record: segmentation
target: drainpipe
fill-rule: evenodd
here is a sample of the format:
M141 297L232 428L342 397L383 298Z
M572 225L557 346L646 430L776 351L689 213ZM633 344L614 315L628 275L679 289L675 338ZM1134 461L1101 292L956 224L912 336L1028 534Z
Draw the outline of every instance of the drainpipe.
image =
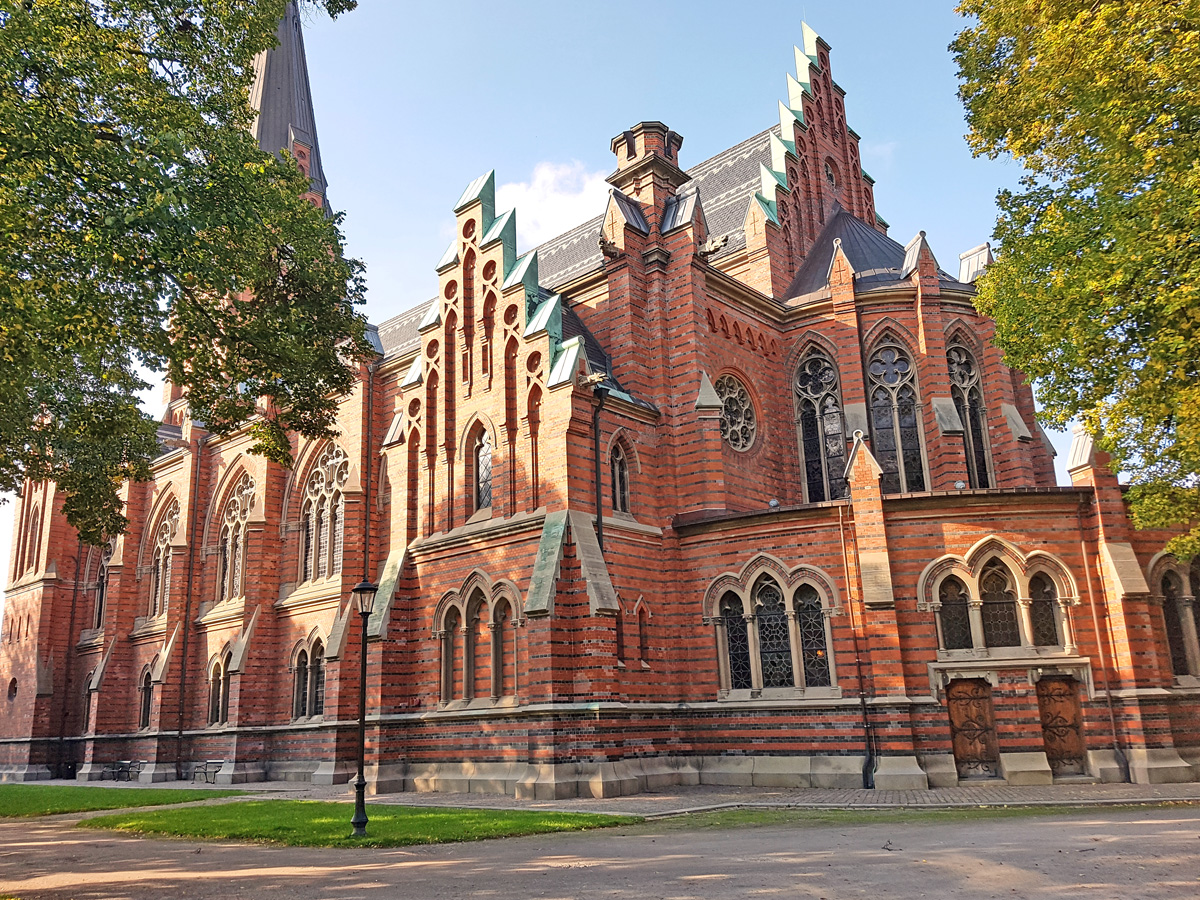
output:
M198 437L193 462L191 507L189 512L188 551L188 574L185 595L185 611L183 621L183 641L181 651L179 694L176 736L176 780L182 780L182 769L181 760L189 654L189 645L196 550L199 538L196 532L198 514L199 484L200 467L204 448L209 440L209 434Z
M847 593L847 605L850 611L858 690L866 754L862 774L864 790L874 788L873 772L876 764L875 741L869 717L858 634L857 618L855 613L850 580L843 514L844 508L839 506L839 528L845 580Z
M371 503L372 465L374 451L373 442L373 409L375 372L379 364L378 361L367 366L366 422L365 437L367 450L365 464L364 495L364 516L363 581L371 581L370 576Z
M600 425L600 415L610 389L597 383L593 388L593 393L595 400L592 417L594 450L596 525L597 535L600 550L604 551L603 510L603 484L601 474Z
M1077 522L1079 527L1081 551L1093 629L1101 662L1101 670L1112 737L1112 748L1118 765L1122 774L1124 783L1131 783L1128 759L1120 746L1119 737L1108 675L1108 665L1100 629L1091 575L1091 567L1084 534L1082 510L1085 501L1082 497L1077 510Z
M74 644L74 628L76 619L77 603L83 543L81 537L78 542L67 638L65 661L66 668L58 740L56 774L60 778L63 762L66 724L69 712L72 665L72 651Z

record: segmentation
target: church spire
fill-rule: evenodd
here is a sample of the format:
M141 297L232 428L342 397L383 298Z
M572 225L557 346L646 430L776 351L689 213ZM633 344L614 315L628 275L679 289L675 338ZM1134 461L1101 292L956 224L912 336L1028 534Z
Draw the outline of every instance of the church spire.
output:
M326 186L318 144L300 16L295 0L289 1L276 33L278 45L259 54L254 61L255 78L250 95L251 106L259 113L251 129L261 149L269 153L278 153L285 149L290 151L311 179L313 191L324 206Z

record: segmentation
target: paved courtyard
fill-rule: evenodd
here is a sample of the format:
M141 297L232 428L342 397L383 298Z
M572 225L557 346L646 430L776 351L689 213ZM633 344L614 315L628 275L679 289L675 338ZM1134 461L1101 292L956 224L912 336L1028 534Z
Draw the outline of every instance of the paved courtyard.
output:
M683 820L663 817L632 828L392 850L279 848L228 843L141 839L74 829L78 816L0 821L0 889L24 900L143 900L167 897L206 898L255 897L309 900L372 898L582 898L700 900L738 896L819 898L886 897L890 900L943 897L1016 898L1200 898L1200 784L1184 785L1062 785L1040 788L982 786L912 792L691 788L612 799L528 803L487 795L396 794L371 799L371 803L549 808L639 813L653 816L732 805L865 808L894 806L1087 805L1091 808L1031 817L829 825L808 823L728 829L697 828ZM258 784L255 796L348 799L347 789ZM1113 804L1160 803L1140 808Z

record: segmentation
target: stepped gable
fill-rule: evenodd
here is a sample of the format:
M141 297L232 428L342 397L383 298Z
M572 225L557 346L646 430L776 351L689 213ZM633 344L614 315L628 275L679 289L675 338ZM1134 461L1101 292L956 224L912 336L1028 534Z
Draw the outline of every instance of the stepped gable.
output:
M304 166L312 181L312 191L324 197L327 185L322 167L303 39L301 19L296 2L289 2L276 32L277 46L260 53L254 61L255 79L250 92L250 104L259 113L251 129L261 149L268 153L278 153L285 149L294 153L296 143L311 150L311 160Z
M745 248L743 225L748 205L761 183L760 166L770 162L770 134L780 134L776 125L687 170L699 192L710 237L718 238L727 234L729 242L712 260ZM597 244L604 218L602 214L537 247L541 284L555 288L599 267L603 258Z
M830 266L835 252L835 241L840 240L842 249L855 272L856 290L860 292L890 288L899 282L908 280L902 276L907 248L837 205L834 214L819 235L784 295L789 300L823 292L828 288ZM973 287L959 282L939 267L938 273L941 284L952 289L973 292Z

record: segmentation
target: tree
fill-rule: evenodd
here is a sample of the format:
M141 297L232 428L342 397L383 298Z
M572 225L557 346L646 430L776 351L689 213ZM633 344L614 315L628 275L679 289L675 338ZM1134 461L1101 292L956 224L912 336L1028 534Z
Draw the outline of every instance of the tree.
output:
M1131 510L1138 527L1186 526L1167 548L1183 558L1200 552L1200 241L1200 2L1196 0L961 0L958 12L974 20L953 42L970 132L967 139L976 155L1010 155L1028 171L1019 190L999 193L998 258L979 283L978 307L996 320L997 341L1009 363L1032 377L1046 417L1059 426L1078 416L1131 479Z
M137 408L138 365L162 371L186 393L194 417L222 435L251 422L256 452L290 465L289 431L313 438L331 434L337 397L353 385L358 363L369 355L362 316L354 309L365 293L361 263L345 257L339 216L331 216L302 197L310 185L292 160L262 153L249 131L254 115L248 100L255 54L273 45L285 0L0 0L0 490L18 490L24 479L57 481L67 518L91 544L126 527L117 493L123 480L148 478L157 426ZM312 0L335 16L355 6L354 0Z

